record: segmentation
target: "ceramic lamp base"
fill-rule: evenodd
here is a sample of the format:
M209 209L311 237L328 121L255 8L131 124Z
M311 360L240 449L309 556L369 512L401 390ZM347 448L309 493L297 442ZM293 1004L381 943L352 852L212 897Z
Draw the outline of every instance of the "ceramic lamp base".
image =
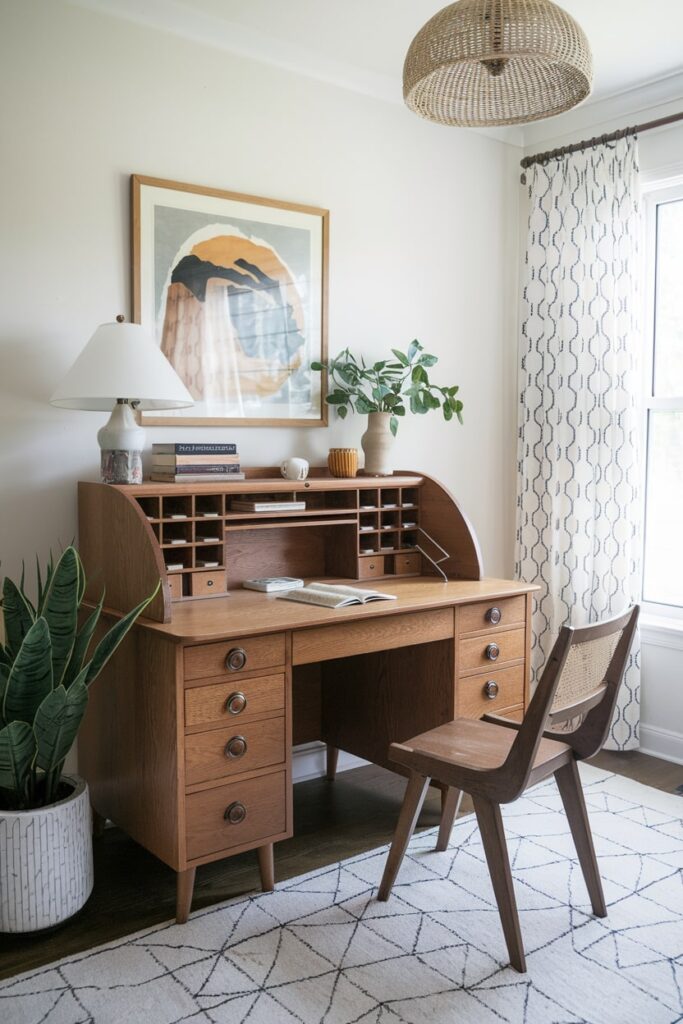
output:
M143 480L142 455L141 450L125 450L115 449L101 451L101 482L109 484L141 484Z
M101 479L103 483L116 484L142 484L142 451L144 447L145 435L144 429L137 423L134 412L130 404L124 400L119 399L114 407L110 418L97 434L101 450Z

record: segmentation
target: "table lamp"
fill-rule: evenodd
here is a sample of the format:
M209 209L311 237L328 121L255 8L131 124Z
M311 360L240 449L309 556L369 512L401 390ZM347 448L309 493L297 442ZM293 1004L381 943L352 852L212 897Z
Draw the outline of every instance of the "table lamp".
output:
M50 400L50 404L63 408L93 411L112 411L109 421L97 432L101 452L101 478L103 483L122 484L142 484L142 452L146 433L136 420L135 410L161 410L188 407L194 404L190 393L148 332L139 324L125 322L120 314L114 323L103 324L98 327Z

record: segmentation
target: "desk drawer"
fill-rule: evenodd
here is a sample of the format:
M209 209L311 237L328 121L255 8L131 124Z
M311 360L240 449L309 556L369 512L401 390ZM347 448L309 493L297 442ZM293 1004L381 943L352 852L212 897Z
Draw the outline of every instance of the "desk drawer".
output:
M256 715L285 709L285 677L282 673L260 677L248 677L238 681L231 679L205 685L188 686L185 691L185 724L188 728L241 722L250 720Z
M229 641L207 644L186 648L184 654L184 675L186 680L213 677L224 675L235 677L242 672L265 669L285 664L285 633L245 638Z
M492 631L503 628L507 628L514 624L524 624L526 615L526 598L523 594L518 596L460 606L457 611L459 633L463 634L478 631Z
M498 670L492 665L489 671L462 679L458 682L457 697L457 715L469 718L479 718L486 713L498 714L499 710L513 707L522 703L524 698L524 664Z
M347 621L328 626L310 628L296 631L293 636L293 664L299 665L431 642L452 637L454 629L453 609L449 608L420 612L379 616L360 621Z
M459 645L459 673L497 667L511 661L524 658L525 654L525 628L500 631L462 640Z
M217 779L283 763L285 759L285 718L281 717L253 723L232 723L228 729L216 729L186 736L185 751L186 785Z
M186 847L189 860L250 843L256 845L286 831L286 773L282 771L202 791L186 796Z

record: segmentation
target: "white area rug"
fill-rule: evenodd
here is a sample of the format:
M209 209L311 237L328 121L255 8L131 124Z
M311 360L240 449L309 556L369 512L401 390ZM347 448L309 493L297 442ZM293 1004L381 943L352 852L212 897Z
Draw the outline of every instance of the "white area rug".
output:
M504 810L529 972L519 976L509 966L477 827L472 816L457 823L448 852L432 853L435 829L414 838L390 901L380 905L374 898L385 860L386 847L278 885L275 892L235 900L194 914L187 926L163 925L0 984L0 1020L5 1024L182 1024L250 1023L255 1024L493 1024L672 1024L683 1019L683 799L582 765L582 774L609 910L607 920L594 919L553 780Z

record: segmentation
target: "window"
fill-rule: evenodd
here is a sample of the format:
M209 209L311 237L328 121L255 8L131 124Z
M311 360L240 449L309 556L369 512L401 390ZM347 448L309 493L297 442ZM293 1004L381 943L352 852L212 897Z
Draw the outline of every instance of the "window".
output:
M646 471L643 600L658 607L651 610L666 615L683 616L683 185L652 191L645 198L647 274L648 278L646 321L646 442L647 464Z

